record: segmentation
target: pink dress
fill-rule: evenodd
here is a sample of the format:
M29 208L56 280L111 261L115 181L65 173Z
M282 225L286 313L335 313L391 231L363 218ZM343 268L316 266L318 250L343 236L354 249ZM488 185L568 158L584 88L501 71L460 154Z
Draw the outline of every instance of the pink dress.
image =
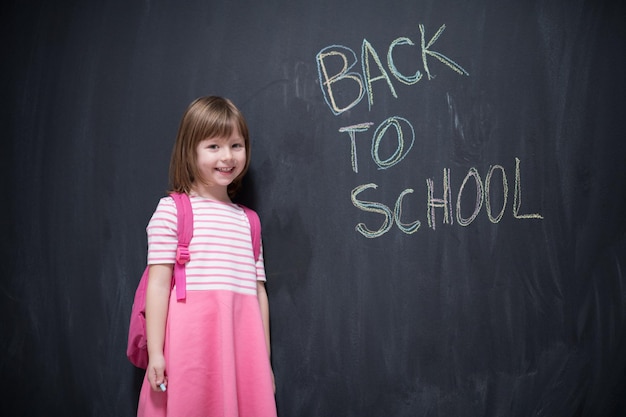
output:
M191 261L186 265L187 279L186 301L178 302L174 290L170 297L164 351L168 383L166 392L153 392L145 377L141 390L137 417L276 417L276 410L270 364L256 290L257 280L266 281L262 254L255 264L247 216L239 206L191 196L194 219L194 235L190 244ZM169 196L161 200L148 226L148 264L174 263L177 240L176 231L176 206Z

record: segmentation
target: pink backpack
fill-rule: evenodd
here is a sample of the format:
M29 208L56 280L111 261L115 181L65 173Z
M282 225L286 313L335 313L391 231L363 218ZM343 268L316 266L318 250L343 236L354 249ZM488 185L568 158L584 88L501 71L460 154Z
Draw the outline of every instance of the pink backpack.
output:
M172 287L176 282L176 293L178 302L186 298L186 280L185 265L190 259L189 244L193 235L193 213L188 195L183 193L172 193L171 195L176 204L177 210L178 247L176 253L176 261L173 272ZM147 369L148 359L145 316L145 306L149 266L146 266L136 291L130 317L127 351L127 356L132 364L139 368ZM261 229L260 220L256 212L244 206L240 205L248 217L250 225L255 260L258 260L260 253L260 235Z

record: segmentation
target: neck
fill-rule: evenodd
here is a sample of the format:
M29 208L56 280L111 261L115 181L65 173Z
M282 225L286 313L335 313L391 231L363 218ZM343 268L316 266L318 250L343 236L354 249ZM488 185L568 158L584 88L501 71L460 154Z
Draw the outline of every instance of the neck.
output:
M231 203L231 201L227 191L227 187L210 187L203 184L194 184L191 190L190 194L226 203Z

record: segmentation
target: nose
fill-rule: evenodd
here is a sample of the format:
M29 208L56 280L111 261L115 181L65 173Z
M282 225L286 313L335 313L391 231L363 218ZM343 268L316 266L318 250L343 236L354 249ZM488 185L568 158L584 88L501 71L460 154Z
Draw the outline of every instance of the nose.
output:
M224 147L221 156L221 160L224 161L228 161L232 160L232 150L229 148L231 147Z

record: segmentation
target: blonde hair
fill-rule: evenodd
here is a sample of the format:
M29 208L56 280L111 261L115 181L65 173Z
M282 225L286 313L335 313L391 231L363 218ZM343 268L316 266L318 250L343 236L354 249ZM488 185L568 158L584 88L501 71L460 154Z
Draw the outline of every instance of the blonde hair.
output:
M197 144L205 139L230 136L236 128L244 140L245 145L246 159L244 168L240 174L228 187L228 194L232 199L241 186L242 180L248 169L250 161L250 148L248 127L242 114L232 102L226 98L214 96L199 97L189 105L182 118L171 158L169 174L170 186L170 192L189 193L195 180L199 177L196 161L197 157Z

